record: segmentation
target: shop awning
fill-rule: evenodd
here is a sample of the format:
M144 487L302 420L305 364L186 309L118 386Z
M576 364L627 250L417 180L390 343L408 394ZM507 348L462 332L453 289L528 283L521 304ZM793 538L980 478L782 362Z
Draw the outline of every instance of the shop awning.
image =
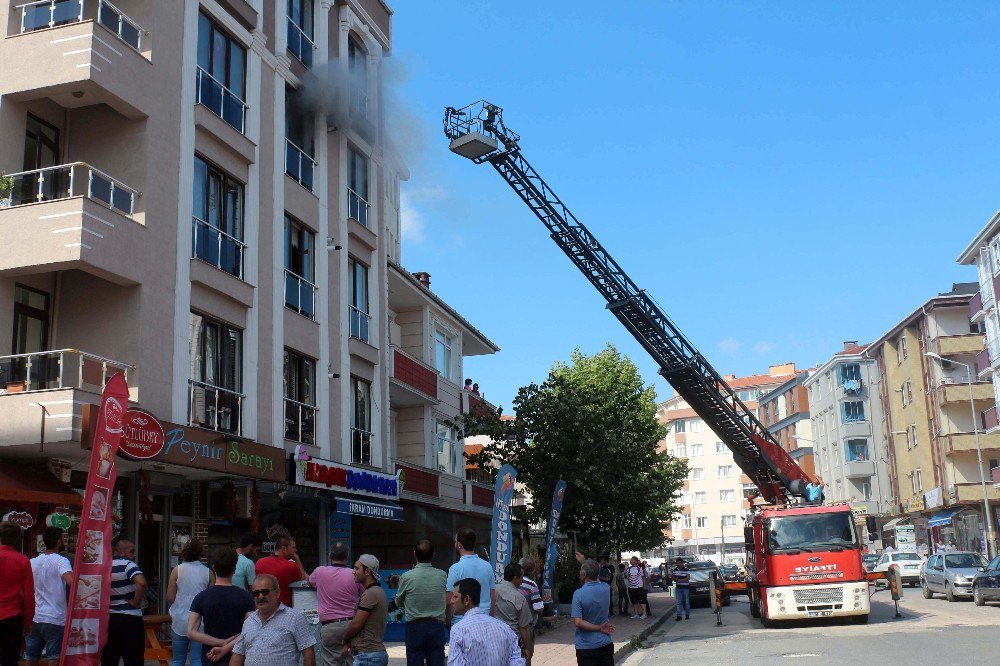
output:
M338 496L336 503L337 511L360 516L399 521L403 521L403 507L391 501L374 501L350 498Z
M903 516L901 517L895 518L889 521L882 527L882 531L894 531L896 528L898 526L905 521L908 520L908 516Z
M0 501L32 502L61 505L82 506L82 496L67 485L50 476L44 475L23 467L18 467L8 464L0 464Z
M942 510L938 512L931 517L928 522L928 527L936 527L949 524L951 523L953 517L958 513L963 510L964 507L956 507Z

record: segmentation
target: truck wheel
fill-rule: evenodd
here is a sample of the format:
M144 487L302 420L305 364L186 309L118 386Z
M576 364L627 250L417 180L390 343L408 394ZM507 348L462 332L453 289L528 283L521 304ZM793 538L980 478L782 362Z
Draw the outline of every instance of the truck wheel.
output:
M927 599L931 599L933 597L933 593L930 589L925 579L921 581L922 594L923 598Z
M869 620L869 614L865 614L863 615L859 615L851 616L851 622L854 624L867 624Z
M976 606L985 606L985 600L982 594L981 588L974 591L974 602Z
M753 618L761 618L761 612L760 608L759 601L753 591L749 589L748 594L750 601L750 613Z
M945 595L949 602L955 602L957 599L951 586L946 586L946 590Z

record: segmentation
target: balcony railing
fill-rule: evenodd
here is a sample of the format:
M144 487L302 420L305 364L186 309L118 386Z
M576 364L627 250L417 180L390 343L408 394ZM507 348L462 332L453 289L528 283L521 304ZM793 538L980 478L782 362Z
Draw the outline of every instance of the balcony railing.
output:
M189 383L189 425L197 426L237 435L242 435L242 401L246 396L236 391L220 387L207 383L191 379Z
M994 429L1000 425L1000 417L998 417L998 411L996 405L981 412L982 428L987 431Z
M315 445L315 416L318 409L316 406L294 400L290 398L284 398L285 424L284 438L310 445Z
M312 40L301 27L296 24L289 16L288 19L288 29L287 33L288 41L288 50L304 65L308 68L311 68L313 63L313 50L315 47Z
M370 205L366 199L352 189L348 188L349 217L355 220L367 228L368 226L368 214Z
M88 389L98 392L102 391L108 379L118 372L124 372L128 382L132 384L135 367L131 365L78 350L70 348L26 354L0 356L0 393L15 393L73 388L78 389Z
M197 217L193 217L193 222L192 226L193 236L192 256L208 263L242 280L244 276L244 260L247 246L244 242L220 229Z
M97 6L96 22L107 28L118 37L121 41L137 51L141 51L143 30L139 25L130 19L114 5L106 0L97 0L91 3L84 0L41 0L17 6L21 11L21 34L89 20L93 17L91 7Z
M136 191L117 180L83 162L77 162L35 170L15 173L6 175L12 180L12 186L7 198L0 199L0 207L14 207L43 202L61 200L77 197L86 197L130 217L134 214L138 195Z
M852 395L857 395L861 394L863 386L863 380L859 379L844 379L839 383L845 394Z
M373 433L363 429L351 427L352 445L352 464L372 465L372 445Z
M247 105L243 99L220 82L205 70L199 66L197 70L196 88L197 92L196 102L205 106L241 133L245 133L245 122Z
M285 172L299 183L313 192L314 174L317 163L314 158L308 154L289 139L286 138L285 167Z
M980 318L979 316L983 310L983 297L981 292L977 292L972 298L969 303L970 320L975 321Z
M977 375L981 376L989 370L991 366L989 346L977 353L975 362L977 373Z
M371 315L354 306L349 306L350 314L350 337L355 338L367 343L370 342L369 333Z
M351 109L354 113L362 118L368 118L368 109L369 97L367 92L363 86L358 84L351 86L350 93L350 103Z
M285 269L285 307L311 319L315 319L315 296L317 289L316 285L288 269Z

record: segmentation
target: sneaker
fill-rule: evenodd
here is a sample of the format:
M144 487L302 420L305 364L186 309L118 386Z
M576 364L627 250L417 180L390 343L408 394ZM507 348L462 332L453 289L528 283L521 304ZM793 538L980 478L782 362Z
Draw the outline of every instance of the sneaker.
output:
M689 614L688 616L685 617L686 620L689 620L690 618Z
M631 614L630 619L636 619L640 616L636 615L632 615Z
M677 616L675 620L676 621L678 622L682 620L682 618L681 616Z

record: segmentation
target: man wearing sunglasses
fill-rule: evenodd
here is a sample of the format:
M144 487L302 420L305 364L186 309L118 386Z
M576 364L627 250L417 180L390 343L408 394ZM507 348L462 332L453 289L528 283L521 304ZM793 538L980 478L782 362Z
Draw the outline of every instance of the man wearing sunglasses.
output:
M268 574L261 574L256 577L251 587L251 593L257 610L246 618L242 631L234 647L230 666L273 666L277 664L296 664L301 653L304 666L315 666L315 656L313 648L317 641L302 612L286 606L279 600L279 584L277 578Z

